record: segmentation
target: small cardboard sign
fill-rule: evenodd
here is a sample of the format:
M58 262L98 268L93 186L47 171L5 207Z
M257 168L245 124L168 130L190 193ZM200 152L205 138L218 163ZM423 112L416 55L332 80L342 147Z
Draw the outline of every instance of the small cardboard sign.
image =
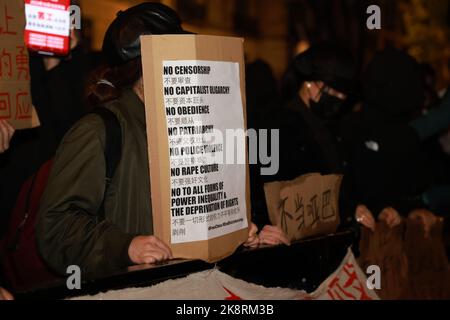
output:
M339 225L340 221L338 203L340 186L342 179L342 175L329 175L323 176L319 174L307 174L293 180L285 182L275 182L264 184L265 195L271 223L281 228L291 241L302 239L313 236L334 233Z
M245 133L245 100L243 48L243 40L238 38L194 35L141 36L144 87L149 153L154 234L170 246L175 258L198 259L210 262L215 262L231 254L247 239L250 220L250 207L248 161ZM241 131L242 135L227 140L226 133ZM234 163L228 157L233 151L237 156Z
M0 120L6 120L16 129L32 128L39 125L37 114L31 102L29 60L28 50L24 43L24 34L25 20L24 5L23 1L0 0Z

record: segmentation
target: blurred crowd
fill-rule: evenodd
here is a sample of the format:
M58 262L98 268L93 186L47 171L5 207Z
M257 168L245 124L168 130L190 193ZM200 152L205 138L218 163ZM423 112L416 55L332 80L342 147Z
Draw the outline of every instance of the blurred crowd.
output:
M419 64L404 51L390 47L378 52L370 63L359 70L350 52L336 44L318 44L295 57L279 85L272 75L268 64L258 61L247 67L247 89L249 127L280 129L280 169L277 175L268 177L258 175L257 167L252 170L252 193L254 213L264 213L255 219L259 224L268 222L258 220L267 218L263 186L266 182L292 180L301 175L316 172L324 174L340 174L344 176L340 199L341 222L345 225L351 224L355 214L372 227L376 217L389 215L389 221L395 221L417 208L425 208L438 215L445 215L449 210L449 156L447 144L450 117L449 108L450 98L447 88L439 92L435 89L435 72L430 66ZM251 90L261 87L265 90ZM270 84L271 88L263 88Z

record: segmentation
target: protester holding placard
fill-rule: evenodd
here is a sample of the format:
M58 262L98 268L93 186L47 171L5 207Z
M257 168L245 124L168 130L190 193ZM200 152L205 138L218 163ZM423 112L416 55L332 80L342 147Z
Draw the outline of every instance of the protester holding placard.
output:
M91 103L105 106L114 113L120 124L123 138L120 162L115 171L112 187L106 190L104 149L105 141L105 129L102 120L96 115L88 115L75 125L65 137L59 149L41 206L37 236L41 253L50 266L61 273L65 273L68 265L77 264L86 272L103 272L134 264L150 263L171 259L171 253L167 246L152 235L150 188L148 177L147 144L145 131L145 113L142 90L142 69L140 59L140 46L139 37L143 34L182 33L181 21L173 10L163 5L151 3L146 3L119 13L107 31L102 50L109 64L93 73L91 84L88 88L88 99ZM64 226L71 225L70 231Z
M372 212L368 209L366 205L361 204L357 206L355 213L355 217L356 221L370 230L375 231L376 224L376 220ZM385 221L387 226L391 228L398 226L401 222L401 217L397 210L391 207L385 208L377 215L380 221Z

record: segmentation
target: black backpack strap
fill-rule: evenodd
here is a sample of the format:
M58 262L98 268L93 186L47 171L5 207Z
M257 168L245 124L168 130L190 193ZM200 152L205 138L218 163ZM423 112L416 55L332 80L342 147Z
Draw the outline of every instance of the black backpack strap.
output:
M8 245L7 249L10 251L16 251L19 249L20 245L20 240L22 233L24 227L30 215L31 203L31 199L36 181L38 175L37 171L33 176L28 190L27 193L25 205L25 210L24 215L21 221L21 222L17 228L13 241Z
M100 116L104 122L105 130L105 144L104 153L106 168L106 172L105 179L106 183L105 194L100 208L99 217L99 221L104 220L105 209L104 208L104 202L109 188L122 155L122 129L119 121L116 115L110 110L104 107L97 107L90 113Z
M115 171L121 158L122 150L122 131L120 123L117 117L113 112L108 109L104 107L99 107L94 109L91 113L95 114L101 117L104 123L105 127L105 147L104 152L106 167L106 178L107 182L110 182L114 176Z

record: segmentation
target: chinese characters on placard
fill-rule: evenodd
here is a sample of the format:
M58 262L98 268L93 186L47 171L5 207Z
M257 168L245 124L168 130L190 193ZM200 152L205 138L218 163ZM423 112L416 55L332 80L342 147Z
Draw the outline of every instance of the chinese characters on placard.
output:
M2 0L0 3L0 41L1 45L0 54L0 119L9 120L18 120L31 119L32 115L32 108L29 85L30 77L28 52L23 40L24 16L23 7L23 3Z
M280 213L281 228L286 234L290 234L291 225L295 225L295 228L299 233L306 229L311 229L316 227L320 223L326 223L330 221L334 221L336 219L337 211L331 200L331 190L327 190L319 194L315 194L310 197L304 197L298 192L294 193L292 196L281 199L278 209ZM319 202L319 197L321 197L321 205ZM294 208L290 210L287 208Z
M14 36L18 34L16 30L12 30L12 25L14 21L15 17L11 14L11 10L9 7L6 3L1 3L0 22L0 36L5 35L10 35Z
M357 275L354 264L348 261L343 267L341 272L332 279L328 285L327 295L330 299L335 300L373 300L366 291L365 282L360 280Z
M223 164L225 140L216 137L217 133L225 134L228 128L244 128L242 100L240 93L239 67L237 63L215 61L177 60L175 61L164 61L162 82L164 95L163 100L166 116L168 135L167 134L171 180L171 243L180 243L211 239L247 227L245 204L245 179L245 165L228 165ZM241 150L237 145L236 150Z

